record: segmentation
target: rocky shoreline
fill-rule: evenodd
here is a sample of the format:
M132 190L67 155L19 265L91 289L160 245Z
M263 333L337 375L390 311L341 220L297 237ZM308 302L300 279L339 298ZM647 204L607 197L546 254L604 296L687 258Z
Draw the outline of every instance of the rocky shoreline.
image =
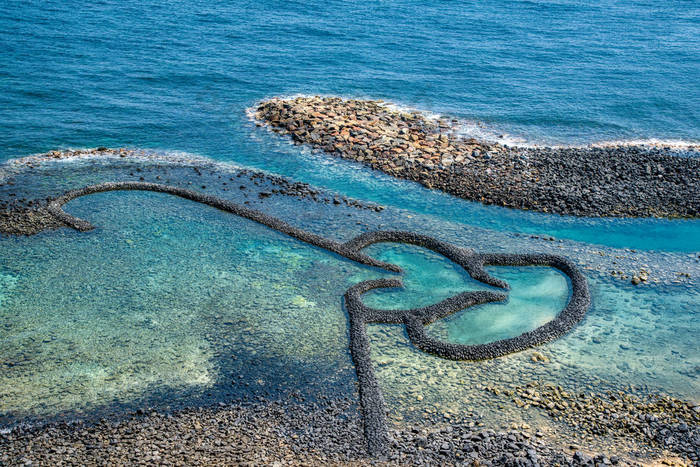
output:
M59 423L37 428L20 428L0 435L0 462L7 465L24 465L52 463L103 463L218 464L237 463L270 464L274 462L299 465L314 465L332 463L366 464L371 461L366 454L360 428L361 421L349 400L333 400L323 404L301 404L285 402L246 404L237 403L211 408L190 409L170 414L141 411L124 420L113 422L103 420L93 425L79 423ZM529 465L539 462L544 464L581 465L574 458L522 433L515 432L498 434L489 429L476 431L466 428L466 423L448 429L431 431L418 429L395 432L391 450L383 461L423 464L477 461L487 465L507 459ZM580 453L575 458L583 461L584 455Z
M476 427L469 418L451 420L451 424L436 423L392 429L390 449L382 459L368 457L361 431L362 422L355 404L347 399L330 399L317 402L307 402L290 399L271 401L221 403L213 407L192 408L171 412L140 410L120 419L102 419L95 423L63 422L37 427L20 427L8 432L0 432L0 465L88 464L191 465L228 465L232 464L265 465L497 465L532 466L543 465L578 466L611 465L642 465L647 462L656 462L660 458L633 459L620 454L597 454L576 446L555 446L538 431L533 433L521 430L499 431ZM660 454L662 462L683 466L681 458ZM654 416L644 415L642 423Z
M276 132L289 135L295 143L307 145L335 156L359 162L398 178L415 181L429 188L438 189L459 197L492 205L566 215L598 217L669 217L696 218L700 216L700 157L677 157L665 148L628 145L597 147L516 147L464 138L453 132L453 121L429 119L421 113L397 111L380 101L317 97L275 98L260 103L253 111L256 119ZM690 148L696 154L700 148Z

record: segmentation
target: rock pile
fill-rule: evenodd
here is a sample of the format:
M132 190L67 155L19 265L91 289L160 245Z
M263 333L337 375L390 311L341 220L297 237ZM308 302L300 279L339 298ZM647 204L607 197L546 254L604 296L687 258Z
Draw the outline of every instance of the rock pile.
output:
M0 464L7 465L81 464L198 465L262 464L309 465L345 464L362 465L386 464L437 465L594 465L594 458L582 453L569 455L528 434L515 431L499 432L469 428L466 420L453 426L431 429L413 428L392 431L394 441L386 459L368 459L360 428L362 424L355 406L347 398L314 404L292 401L222 404L216 407L193 409L172 413L141 411L122 421L103 420L95 424L59 423L37 428L19 428L9 432L0 432ZM597 456L601 462L607 457Z
M517 388L512 394L514 402L519 405L528 405L543 409L553 418L564 421L574 426L577 431L598 435L611 435L621 437L633 436L643 443L673 452L689 459L695 463L700 463L700 405L696 405L664 395L655 395L645 398L619 391L601 395L567 392L557 385L531 383L524 387Z
M466 199L506 207L581 216L619 216L700 217L700 158L672 156L662 149L628 145L578 148L512 148L504 145L462 138L453 131L451 123L444 120L430 120L420 113L393 110L381 101L343 99L335 97L299 97L291 99L271 99L258 104L254 117L279 133L290 135L294 143L305 144L339 157L359 162L398 178L416 181L429 188L435 188Z
M17 235L34 235L43 231L56 229L64 225L58 221L47 211L45 207L40 207L35 209L26 208L22 209L4 210L0 209L0 234Z

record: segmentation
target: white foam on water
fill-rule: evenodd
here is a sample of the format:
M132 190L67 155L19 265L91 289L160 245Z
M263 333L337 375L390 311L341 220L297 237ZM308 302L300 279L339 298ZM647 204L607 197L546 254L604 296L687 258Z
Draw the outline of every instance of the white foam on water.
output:
M490 143L497 143L505 146L516 147L531 148L538 147L538 145L528 141L522 137L502 132L497 131L483 122L474 120L460 120L455 126L455 134L465 139L473 138L479 141Z
M252 170L263 173L270 174L270 172L257 168L252 168L227 161L219 161L200 155L181 151L150 149L111 149L104 151L98 151L94 148L80 148L78 149L68 149L32 155L8 160L0 165L0 183L7 178L47 164L73 164L77 165L89 162L121 161L132 162L156 162L163 165L180 166L193 166L227 172L236 172L242 170Z
M186 152L169 150L135 149L128 148L110 149L102 151L92 148L80 148L78 149L68 149L46 153L37 154L9 160L5 163L8 167L19 167L48 162L73 162L87 160L119 160L126 159L130 160L155 161L177 165L182 164L209 164L216 165L223 164L229 167L242 168L232 163L222 163L206 157ZM58 158L53 154L59 154Z
M408 114L418 114L430 122L447 124L450 132L465 139L473 138L480 142L493 144L495 143L516 148L538 148L547 147L560 149L567 148L600 148L631 147L654 148L682 152L700 152L700 141L692 141L651 138L643 139L602 141L585 144L548 144L530 140L523 136L513 135L492 126L482 121L469 119L458 119L452 116L416 108L407 104L364 97L350 96L341 96L325 94L309 94L299 93L294 94L266 97L245 110L250 122L257 123L255 115L258 105L264 102L291 100L298 98L339 98L345 100L370 100L391 111Z
M700 142L696 142L680 140L671 140L651 138L647 139L621 140L604 141L590 144L589 147L600 147L604 148L609 147L630 147L637 146L682 151L691 151L696 152L700 151Z

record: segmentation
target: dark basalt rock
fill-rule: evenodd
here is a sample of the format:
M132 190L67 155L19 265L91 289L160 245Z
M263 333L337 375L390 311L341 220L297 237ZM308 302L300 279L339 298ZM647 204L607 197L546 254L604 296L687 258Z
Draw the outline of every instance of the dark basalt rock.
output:
M58 220L43 207L34 209L30 208L15 209L9 210L0 210L0 233L12 235L34 235L43 231L56 229L65 225Z
M424 330L425 326L465 308L479 304L505 300L506 294L485 291L467 292L451 297L431 306L405 310L379 310L365 306L360 298L363 293L375 288L402 287L401 281L394 279L383 279L360 282L345 293L345 301L350 317L351 352L360 383L360 397L365 419L365 428L370 452L377 454L385 453L388 441L386 437L387 429L383 399L374 375L365 324L370 323L382 323L405 324L409 340L422 351L453 360L481 360L495 358L536 346L557 338L567 332L582 319L590 304L590 297L586 280L573 264L564 258L552 255L532 254L480 254L424 235L398 231L376 231L363 234L346 243L354 252L373 243L388 242L408 243L430 249L445 256L465 269L474 278L494 287L509 288L506 283L491 276L483 269L485 265L519 266L526 265L542 265L557 268L570 278L573 290L569 302L554 320L534 330L516 337L486 344L469 346L443 342L428 337Z
M259 103L254 116L276 132L289 135L296 144L305 144L335 156L356 161L398 178L415 181L431 189L438 189L469 200L512 208L579 216L646 217L700 217L700 157L675 157L668 148L623 145L599 147L515 147L463 138L451 131L448 122L428 120L423 114L394 111L379 101L342 99L331 97L299 97L292 99L273 99ZM697 156L700 147L689 148Z
M331 399L318 404L286 400L257 403L234 402L209 408L189 409L167 414L146 410L116 422L104 420L94 424L60 423L42 427L20 427L10 432L0 432L0 465L108 465L156 464L161 465L313 465L378 465L377 459L368 458L359 427L362 423L352 402L346 399ZM392 432L392 442L383 465L513 465L522 466L555 465L568 466L581 464L563 451L521 432L498 432L469 428L466 419L456 421L450 429L412 427ZM596 462L605 463L605 456L596 456Z

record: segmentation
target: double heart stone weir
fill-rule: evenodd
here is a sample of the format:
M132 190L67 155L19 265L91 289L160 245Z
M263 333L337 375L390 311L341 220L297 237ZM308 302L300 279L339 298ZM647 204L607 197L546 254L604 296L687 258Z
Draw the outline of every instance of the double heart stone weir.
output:
M380 456L386 454L390 445L384 400L374 373L366 328L368 323L404 324L410 342L422 351L452 360L482 360L495 358L536 346L555 339L566 333L583 318L590 304L590 295L586 279L572 262L560 256L544 254L503 254L479 253L424 235L402 231L373 231L362 234L344 243L325 238L295 227L279 219L221 198L173 186L141 182L116 182L93 185L68 192L49 203L48 212L66 226L84 232L95 228L89 222L66 213L62 208L66 203L79 197L102 192L132 190L165 193L207 205L256 222L306 243L329 251L358 263L394 272L402 272L401 267L377 260L361 251L369 245L386 242L405 243L427 248L446 257L463 268L473 278L485 284L508 290L508 283L491 276L484 270L484 266L546 266L556 268L569 277L572 289L568 303L556 317L544 325L516 337L478 345L463 345L445 342L431 338L425 332L426 325L474 305L507 300L504 293L488 291L464 292L427 307L402 310L379 310L364 305L360 296L371 289L403 287L401 279L383 279L363 281L350 288L343 297L350 321L350 348L358 379L360 400L368 449L371 455Z

